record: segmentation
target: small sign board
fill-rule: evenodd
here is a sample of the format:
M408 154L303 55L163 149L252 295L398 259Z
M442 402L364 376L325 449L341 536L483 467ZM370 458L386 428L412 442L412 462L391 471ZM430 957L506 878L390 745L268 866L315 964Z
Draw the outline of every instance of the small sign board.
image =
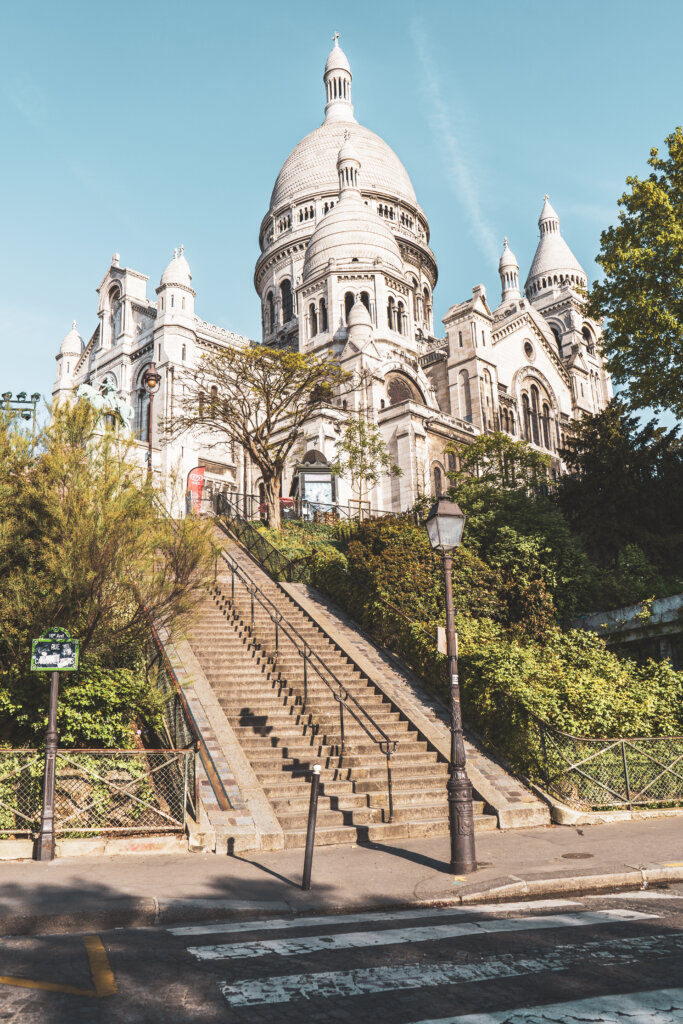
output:
M68 631L54 626L41 637L32 641L31 663L30 667L32 671L74 671L78 669L79 653L79 641L70 637Z

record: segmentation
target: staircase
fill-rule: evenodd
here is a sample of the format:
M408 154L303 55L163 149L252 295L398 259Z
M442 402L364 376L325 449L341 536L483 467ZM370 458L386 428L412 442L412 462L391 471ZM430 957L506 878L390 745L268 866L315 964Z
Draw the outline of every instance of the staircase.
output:
M317 845L364 841L379 842L447 834L447 762L276 582L272 581L239 545L220 534L220 542L233 569L221 558L215 583L201 605L188 637L194 652L282 828L285 848L302 847L305 843L311 769L316 762L322 766L316 835ZM496 829L497 820L477 798L474 806L476 830ZM389 814L386 739L389 743L394 815Z

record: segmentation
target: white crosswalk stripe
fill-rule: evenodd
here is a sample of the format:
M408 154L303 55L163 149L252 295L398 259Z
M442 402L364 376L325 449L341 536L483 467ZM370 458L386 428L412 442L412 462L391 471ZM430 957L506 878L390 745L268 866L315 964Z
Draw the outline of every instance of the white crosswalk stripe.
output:
M590 998L491 1013L478 1013L423 1020L414 1024L548 1024L552 1021L560 1021L564 1024L634 1024L683 1024L683 987L663 989Z
M653 935L620 938L612 941L599 940L559 946L540 955L528 957L509 954L490 957L477 962L426 963L402 964L397 966L362 968L345 971L322 971L218 983L227 1002L233 1007L268 1005L323 998L334 999L385 992L478 982L537 974L549 971L564 971L593 964L602 970L612 966L630 966L646 958L654 959L681 955L683 951L683 934L662 933Z
M517 918L501 918L434 924L420 927L351 932L292 938L277 938L241 943L209 945L188 947L190 953L201 960L256 958L276 954L283 957L354 948L374 947L407 943L419 943L470 936L521 931L584 927L650 919L656 915L621 908L571 914L547 915Z
M332 925L356 924L419 920L433 915L444 916L455 916L520 912L556 909L581 905L579 901L566 899L543 899L534 901L481 904L451 907L430 907L393 911L374 911L351 914L334 914L303 917L217 922L197 925L169 927L167 931L176 936L189 936L209 934L234 934L242 932L300 929L306 927L328 927Z

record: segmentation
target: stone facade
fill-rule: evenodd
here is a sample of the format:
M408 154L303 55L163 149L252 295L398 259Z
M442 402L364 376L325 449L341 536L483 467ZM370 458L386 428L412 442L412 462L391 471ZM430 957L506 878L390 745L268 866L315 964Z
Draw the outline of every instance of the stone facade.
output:
M500 262L501 301L490 304L483 284L472 289L472 297L451 307L444 318L445 337L436 337L433 320L433 294L439 271L429 244L430 227L403 164L381 138L357 122L351 100L352 77L349 63L336 38L324 70L325 120L293 149L278 175L261 228L254 283L261 302L263 343L336 356L347 370L365 375L368 386L308 424L297 455L286 473L283 492L314 500L347 502L354 497L347 481L334 479L326 470L336 457L336 443L348 413L360 410L378 426L402 476L384 477L367 497L373 509L404 510L421 495L439 494L453 465L443 453L448 440L467 442L483 432L502 430L550 454L554 475L564 470L558 453L580 415L601 410L611 398L611 384L600 355L600 325L585 316L586 275L561 235L559 220L546 195L539 222L540 241L522 294L518 266L506 238ZM139 381L153 358L164 378L158 404L165 415L172 415L176 374L209 346L243 344L247 340L197 318L189 268L181 250L164 270L154 303L145 297L146 276L121 267L116 256L99 288L99 324L85 349L73 328L59 350L55 396L87 381L108 376L135 410L134 429L142 441L147 435L147 399ZM184 481L192 465L214 463L211 488L256 492L259 479L238 452L212 448L200 438L158 449L156 469L165 474L175 465Z

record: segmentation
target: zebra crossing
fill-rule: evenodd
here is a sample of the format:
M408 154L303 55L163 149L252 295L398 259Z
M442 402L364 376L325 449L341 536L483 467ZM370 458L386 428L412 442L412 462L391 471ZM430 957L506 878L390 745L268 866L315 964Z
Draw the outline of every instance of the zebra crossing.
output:
M215 983L236 1020L273 1020L289 1020L293 1011L301 1024L331 1018L402 1024L520 1024L555 1021L617 1021L621 1024L683 1024L683 990L666 982L671 959L683 955L683 932L665 927L657 908L634 896L636 907L628 906L627 894L614 894L615 906L597 906L588 899L553 899L462 907L430 908L228 922L169 928L195 962L215 972ZM640 977L649 983L640 990L633 983Z

